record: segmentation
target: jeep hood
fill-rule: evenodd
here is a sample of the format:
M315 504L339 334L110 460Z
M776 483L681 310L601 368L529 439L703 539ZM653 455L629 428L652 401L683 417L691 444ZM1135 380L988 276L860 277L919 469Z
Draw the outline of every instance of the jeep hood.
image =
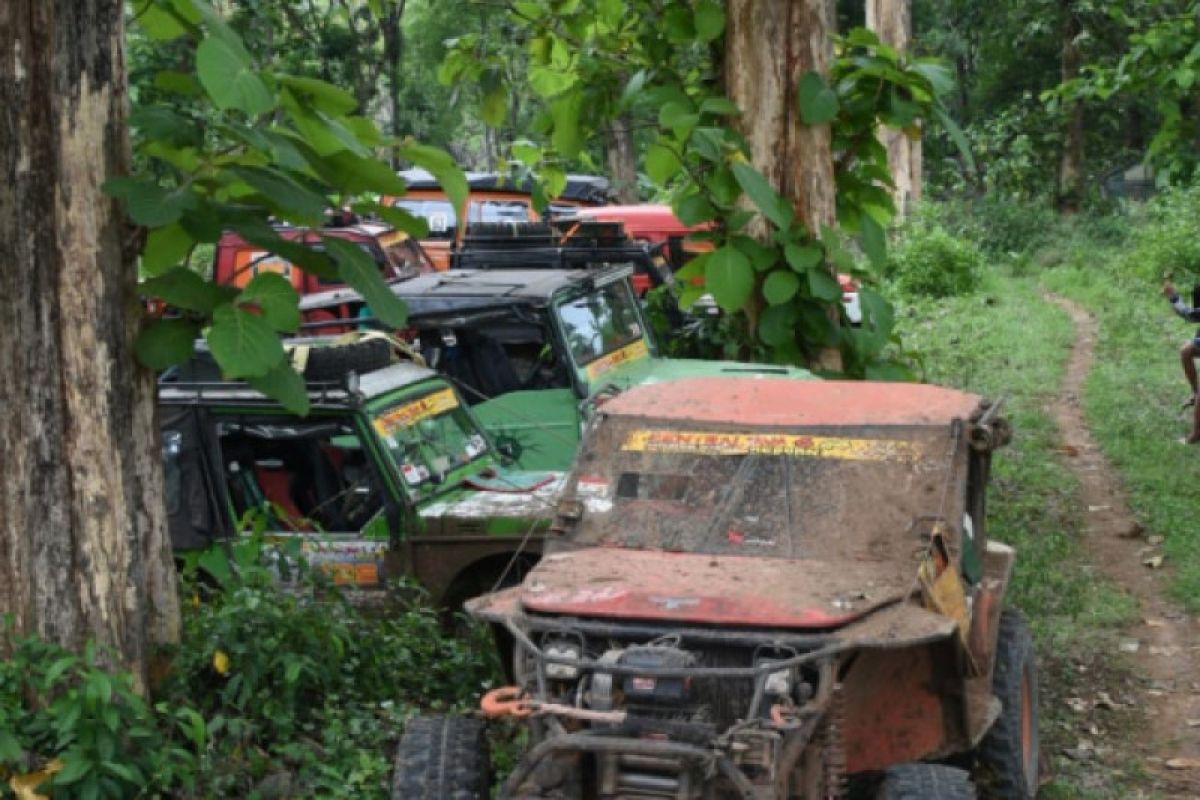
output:
M419 507L419 513L429 533L453 533L448 527L455 520L488 522L488 532L509 533L517 530L503 529L502 521L550 520L563 487L564 475L554 472L530 472L502 470L489 477L473 476L453 491L436 497Z
M732 361L718 361L648 357L627 361L599 374L590 380L589 390L593 392L610 384L622 389L637 385L675 380L690 377L739 376L761 376L781 378L815 378L808 370L793 367Z
M561 552L546 556L516 591L519 603L526 611L557 615L717 625L786 628L831 628L845 625L878 608L908 597L914 587L915 569L908 574L895 562L834 563L816 560L713 555L600 547Z

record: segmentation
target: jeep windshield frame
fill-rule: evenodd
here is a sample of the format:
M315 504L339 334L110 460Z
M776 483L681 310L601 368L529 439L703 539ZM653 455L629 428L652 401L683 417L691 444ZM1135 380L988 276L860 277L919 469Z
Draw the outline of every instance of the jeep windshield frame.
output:
M416 501L421 501L458 487L466 478L494 464L497 460L490 441L451 385L440 379L392 392L367 404L371 426L406 492Z
M648 325L628 278L632 271L632 265L624 265L556 295L551 305L551 316L560 336L564 352L584 386L591 388L591 382L603 372L623 361L652 354L653 346Z

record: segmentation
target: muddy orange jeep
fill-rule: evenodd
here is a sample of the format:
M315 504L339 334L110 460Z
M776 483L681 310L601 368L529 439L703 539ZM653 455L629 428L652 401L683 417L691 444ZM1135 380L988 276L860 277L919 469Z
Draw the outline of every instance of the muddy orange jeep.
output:
M996 407L973 395L928 385L737 378L692 378L632 388L603 405L587 433L559 504L544 558L520 586L469 601L469 613L492 624L508 661L513 685L491 691L482 702L485 716L522 718L528 725L529 745L503 786L505 798L823 799L855 795L883 799L956 800L975 797L973 778L986 779L995 797L1032 798L1038 782L1037 683L1030 636L1020 615L1003 607L1015 551L988 536L984 505L991 453L1009 439L1009 428ZM416 720L402 742L395 783L407 797L469 797L482 782L477 720Z

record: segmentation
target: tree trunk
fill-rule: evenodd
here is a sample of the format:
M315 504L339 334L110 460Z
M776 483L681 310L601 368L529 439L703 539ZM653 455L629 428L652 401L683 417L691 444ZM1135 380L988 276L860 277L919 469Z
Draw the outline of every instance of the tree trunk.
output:
M628 113L614 118L608 123L606 155L614 195L618 203L630 204L639 202L637 175L636 153L633 139L632 120Z
M134 364L133 341L140 315L136 285L135 244L117 203L100 192L103 181L128 171L127 94L121 0L7 0L0 11L0 142L0 323L0 447L0 614L12 614L18 634L35 633L74 649L96 640L106 662L130 670L144 688L161 644L178 641L179 617L176 578L167 535L154 401L154 375ZM10 645L0 632L0 653Z
M384 62L386 66L390 120L390 128L392 135L398 139L404 135L401 123L401 103L400 94L402 82L403 37L402 22L407 0L391 0L382 25L382 32L384 47ZM393 149L391 156L392 167L397 170L402 163L397 150Z
M1069 103L1066 109L1067 116L1060 167L1058 199L1058 207L1061 213L1072 214L1080 210L1085 192L1083 167L1084 153L1084 106L1077 100ZM1082 61L1078 40L1082 30L1081 22L1070 0L1060 0L1060 11L1062 15L1062 33L1061 76L1064 83L1078 77Z
M811 70L827 77L832 58L833 4L830 0L789 0L785 2L761 2L757 0L728 0L724 78L728 96L741 108L740 128L750 147L753 165L763 173L779 193L793 203L798 217L817 236L823 226L836 223L836 202L830 125L805 125L800 118L795 94L801 78ZM814 368L841 370L840 352L826 347L811 357ZM829 307L831 323L837 326L838 308ZM754 233L765 238L765 227Z
M899 216L903 218L922 194L922 145L920 137L910 138L906 131L890 128L881 128L877 136L887 150L889 169L893 184L893 199ZM903 53L909 49L912 29L911 6L909 0L866 0L866 27L873 31L883 43Z

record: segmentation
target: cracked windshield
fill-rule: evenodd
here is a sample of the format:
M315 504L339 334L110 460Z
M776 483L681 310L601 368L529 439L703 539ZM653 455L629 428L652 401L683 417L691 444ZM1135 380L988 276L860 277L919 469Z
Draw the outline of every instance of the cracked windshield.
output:
M379 412L372 422L387 445L390 454L408 485L416 487L427 482L439 483L449 471L469 463L487 452L487 442L460 404L452 389L445 388L414 398L408 398Z
M635 301L624 281L616 281L589 294L560 304L558 311L568 345L576 364L584 366L608 354L641 340L643 332Z

